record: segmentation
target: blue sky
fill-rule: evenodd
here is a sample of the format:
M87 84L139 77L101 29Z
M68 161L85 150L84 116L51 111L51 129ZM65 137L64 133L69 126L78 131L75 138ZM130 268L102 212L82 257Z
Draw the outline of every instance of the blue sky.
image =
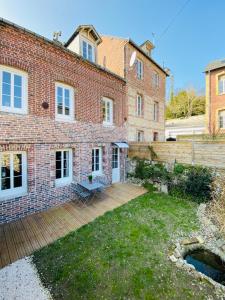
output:
M32 0L0 0L0 16L36 32L51 39L53 31L61 30L63 34L61 40L66 41L79 24L93 24L99 33L132 38L136 43L140 44L147 39L152 40L152 33L155 33L155 41L156 47L153 54L153 58L159 63L169 67L174 75L174 82L175 90L183 88L194 87L199 91L204 91L204 76L203 71L206 64L212 60L216 59L225 58L225 0L189 0L180 14L176 17L176 15L186 2L185 0L129 0L91 0L80 1L76 0L40 0L36 1ZM170 23L171 25L166 32L160 39L160 37Z

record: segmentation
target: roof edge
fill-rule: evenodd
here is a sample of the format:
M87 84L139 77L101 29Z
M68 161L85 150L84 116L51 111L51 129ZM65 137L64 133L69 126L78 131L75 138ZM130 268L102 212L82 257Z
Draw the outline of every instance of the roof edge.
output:
M110 75L126 83L126 79L105 68L100 65L93 62L91 62L85 59L80 55L66 48L63 43L57 42L49 39L43 36L32 31L14 23L3 18L0 18L0 26L1 24L5 25L10 26L18 30L20 30L27 34L29 34L36 38L41 40L69 54L74 57L78 58L79 59L85 63L92 66L97 69Z

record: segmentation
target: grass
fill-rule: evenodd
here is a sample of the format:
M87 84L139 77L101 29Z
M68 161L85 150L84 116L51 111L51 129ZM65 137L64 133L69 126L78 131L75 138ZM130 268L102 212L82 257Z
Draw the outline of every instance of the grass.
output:
M182 234L186 235L192 231L198 230L198 223L196 215L197 204L184 200L161 194L147 193L112 211L107 213L103 216L38 251L34 255L33 260L37 267L43 283L50 291L54 299L144 299L148 300L157 299L163 300L170 299L207 299L207 295L216 299L211 285L206 282L201 282L183 270L179 269L168 260L168 254L172 245L171 239Z

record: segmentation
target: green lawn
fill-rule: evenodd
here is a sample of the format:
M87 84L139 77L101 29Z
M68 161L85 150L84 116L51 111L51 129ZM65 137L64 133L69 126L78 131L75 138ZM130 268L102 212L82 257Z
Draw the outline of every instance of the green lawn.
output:
M160 194L149 193L132 200L127 204L110 212L59 240L35 253L33 259L38 269L43 282L50 290L54 299L149 299L158 299L162 300L169 299L204 299L210 295L216 300L212 286L206 282L201 282L201 289L199 285L199 280L195 279L184 271L179 269L166 258L171 248L171 238L198 229L198 223L196 215L197 205L187 201Z

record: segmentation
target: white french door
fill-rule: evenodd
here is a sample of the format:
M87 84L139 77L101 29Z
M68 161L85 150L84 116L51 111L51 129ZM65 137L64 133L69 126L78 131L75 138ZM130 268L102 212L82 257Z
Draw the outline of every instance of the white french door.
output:
M112 183L120 182L120 152L118 147L113 147L112 150Z

